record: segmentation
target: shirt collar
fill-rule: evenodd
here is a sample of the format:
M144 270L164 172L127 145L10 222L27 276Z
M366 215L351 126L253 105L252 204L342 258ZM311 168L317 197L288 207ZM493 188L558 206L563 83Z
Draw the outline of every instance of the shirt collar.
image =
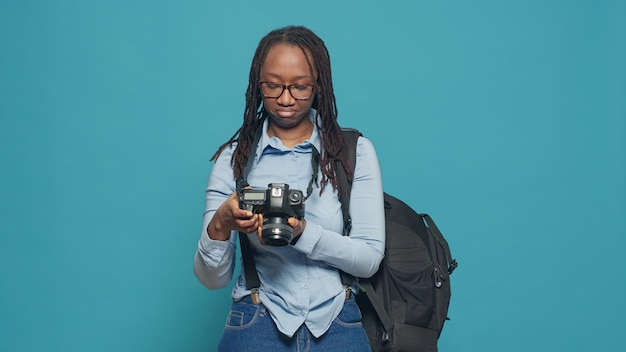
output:
M277 137L271 137L267 134L269 122L269 118L266 118L263 125L263 132L257 147L256 160L258 162L263 154L269 147L277 150L289 150L289 148L285 147ZM317 124L317 112L315 109L311 108L309 112L309 118L313 124L314 128L310 138L295 146L291 149L298 150L310 150L311 146L315 146L316 149L321 152L321 141Z

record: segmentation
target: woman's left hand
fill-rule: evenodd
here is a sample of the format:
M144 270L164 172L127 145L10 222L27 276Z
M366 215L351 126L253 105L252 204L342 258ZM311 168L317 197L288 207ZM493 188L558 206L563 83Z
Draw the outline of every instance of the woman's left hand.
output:
M299 220L294 217L288 218L288 223L293 229L293 239L294 239L302 234L306 226L306 220L303 219ZM254 216L258 216L258 222L257 235L260 243L265 244L262 238L263 214L257 214Z

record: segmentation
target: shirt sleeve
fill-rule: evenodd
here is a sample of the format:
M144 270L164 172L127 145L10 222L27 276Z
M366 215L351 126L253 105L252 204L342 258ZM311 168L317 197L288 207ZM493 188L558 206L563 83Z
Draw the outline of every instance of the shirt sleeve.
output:
M232 154L232 148L226 148L218 158L212 168L206 192L206 203L200 237L194 259L194 272L199 281L209 289L218 289L227 286L232 277L235 266L235 256L237 232L233 230L229 239L225 241L213 240L209 238L207 231L208 225L219 206L235 191L235 185L233 179L233 172L230 162Z
M350 213L352 220L352 227L349 237L326 229L319 224L312 223L308 221L305 230L293 248L304 253L311 259L323 261L354 276L366 278L375 274L384 255L385 234L384 203L382 185L382 178L378 159L373 145L367 138L361 137L357 141L356 164L350 202Z

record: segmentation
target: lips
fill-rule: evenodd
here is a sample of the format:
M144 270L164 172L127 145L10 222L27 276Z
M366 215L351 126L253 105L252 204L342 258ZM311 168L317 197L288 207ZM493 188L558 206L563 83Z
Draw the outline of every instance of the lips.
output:
M294 117L297 113L297 111L293 110L281 110L283 109L276 111L277 116L278 116L282 118L289 118Z

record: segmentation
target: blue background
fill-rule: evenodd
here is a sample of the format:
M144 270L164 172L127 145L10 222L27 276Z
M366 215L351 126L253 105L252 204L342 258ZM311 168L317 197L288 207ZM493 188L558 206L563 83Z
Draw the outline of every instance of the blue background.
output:
M208 158L240 126L250 62L259 39L270 30L289 24L304 24L323 37L331 53L341 125L358 128L375 143L382 164L385 190L433 216L448 239L460 266L454 274L450 317L440 341L441 351L617 351L626 347L626 25L626 1L319 1L309 2L237 1L0 1L0 351L214 351L229 307L229 289L209 292L198 283L192 272L192 259L200 231L204 191L211 165Z

